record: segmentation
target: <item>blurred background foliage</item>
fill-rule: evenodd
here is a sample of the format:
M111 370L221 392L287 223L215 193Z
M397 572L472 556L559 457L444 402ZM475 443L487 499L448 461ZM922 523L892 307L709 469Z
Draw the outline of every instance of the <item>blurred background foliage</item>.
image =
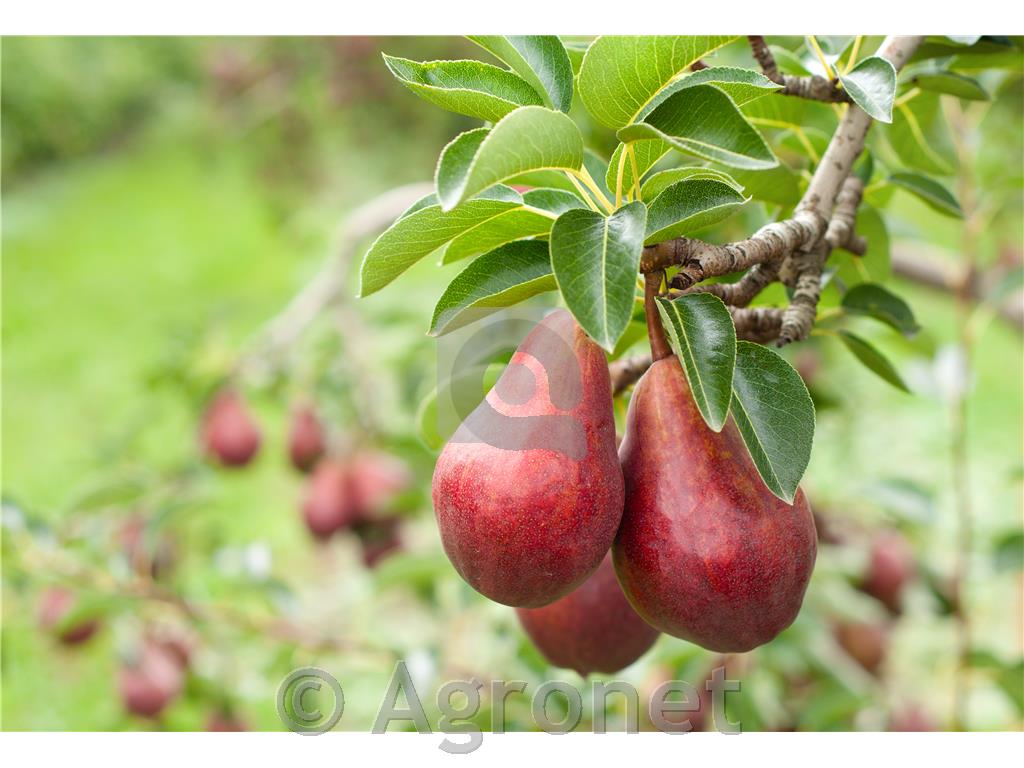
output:
M276 364L242 377L243 393L264 435L258 458L243 471L212 467L196 447L203 402L252 347L253 336L314 276L333 247L335 231L354 204L396 185L431 178L438 151L470 121L432 108L392 81L380 59L381 50L418 60L480 56L461 38L11 38L3 40L3 532L2 727L12 730L202 729L229 715L251 729L280 729L273 693L289 670L308 663L330 670L346 689L345 729L368 730L397 659L405 658L435 724L434 691L451 678L547 680L581 681L574 673L549 668L524 637L512 610L483 600L459 579L442 554L429 501L433 453L420 439L417 410L434 385L433 344L424 335L432 306L457 268L420 264L394 289L318 319ZM965 206L965 220L947 219L900 190L877 190L888 231L875 236L874 279L887 277L892 254L920 256L958 276L970 248L981 279L994 274L1002 281L981 305L896 277L893 286L908 300L924 330L908 341L866 320L856 330L892 358L915 394L907 395L876 379L830 338L817 337L786 352L810 385L819 414L814 451L804 485L819 517L823 545L805 607L795 625L767 647L726 661L669 636L621 676L646 692L673 677L699 685L712 665L723 662L744 687L730 708L746 729L838 730L920 726L1011 730L1021 727L1024 672L1022 665L1022 353L1020 329L997 312L1019 284L1022 240L1022 86L1018 48L1007 70L983 76L995 99L983 108L944 98L973 166L946 178ZM337 450L380 450L402 461L416 480L387 502L401 524L401 548L368 569L360 536L350 533L315 543L301 521L304 477L288 465L286 443L291 405L313 398ZM119 695L119 671L156 637L190 647L181 691L155 719L128 714ZM909 545L914 565L898 617L858 588L879 536L895 532ZM98 618L98 632L79 646L62 644L37 621L54 586L75 591L80 617ZM798 179L803 141L827 140L830 109L802 137L772 136ZM966 500L971 522L969 578L958 596L953 589ZM722 240L751 231L773 212L758 202L722 227ZM849 626L873 626L878 663L850 651ZM528 697L509 697L508 728L532 728ZM749 54L734 45L719 56L750 67ZM963 615L971 628L969 648L959 648ZM140 525L143 555L124 536ZM872 151L883 158L894 149L873 138ZM153 565L165 549L171 568ZM622 720L613 703L608 728ZM477 722L490 723L487 700Z

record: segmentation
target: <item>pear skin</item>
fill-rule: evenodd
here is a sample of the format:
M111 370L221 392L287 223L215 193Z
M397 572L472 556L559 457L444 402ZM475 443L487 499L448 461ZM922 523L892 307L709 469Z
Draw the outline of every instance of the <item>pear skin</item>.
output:
M625 512L612 554L622 588L639 615L659 630L717 652L745 652L770 641L793 622L799 611L816 559L816 531L805 496L799 489L792 506L772 494L762 482L731 417L719 434L707 427L696 406L678 359L673 355L656 361L636 385L628 410L625 436L620 450L626 489Z
M623 512L623 479L616 453L610 379L605 355L565 310L550 314L529 333L484 401L467 417L438 458L433 479L433 501L444 549L458 572L477 591L497 602L516 607L542 607L570 593L597 569L612 543Z

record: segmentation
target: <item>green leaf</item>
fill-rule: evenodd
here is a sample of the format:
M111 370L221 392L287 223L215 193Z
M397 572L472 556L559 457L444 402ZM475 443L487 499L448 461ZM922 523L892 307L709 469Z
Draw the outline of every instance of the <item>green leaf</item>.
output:
M841 306L848 312L872 317L890 326L905 336L912 336L920 330L910 307L903 299L895 295L882 286L874 283L861 283L848 290L842 299Z
M861 338L845 330L839 330L838 334L843 343L855 356L862 363L881 378L896 388L908 393L910 391L890 361L873 346Z
M892 112L896 89L896 70L888 60L877 56L871 56L862 60L849 72L839 78L844 88L856 104L874 119L886 123L892 123Z
M641 193L645 199L652 200L670 186L680 181L688 179L711 179L719 181L728 185L741 194L744 190L743 186L727 173L715 169L696 166L671 169L655 173L642 184Z
M657 306L673 347L684 369L698 409L708 426L717 433L722 430L727 418L732 395L733 375L736 358L736 332L730 313L722 301L710 293L696 293L673 300L657 298Z
M659 91L688 69L691 64L731 41L735 36L603 36L595 39L585 55L579 76L578 87L581 98L587 110L602 126L617 129L638 121L640 113Z
M989 101L990 97L986 90L974 79L965 75L947 70L925 72L916 75L910 79L910 83L925 90L951 95L967 100L978 101Z
M536 90L543 97L545 106L567 113L572 103L573 87L573 70L566 48L558 37L553 35L526 35L522 36L468 36L471 40L508 65Z
M526 240L508 243L476 259L450 283L435 308L429 332L430 336L438 336L461 327L483 316L486 310L510 306L537 294L556 289L547 241Z
M553 213L555 218L568 210L587 207L585 203L577 196L560 189L550 189L540 188L529 190L523 193L523 199L525 204L533 208Z
M385 63L397 79L422 98L446 110L490 121L497 121L519 106L542 105L542 99L530 84L514 73L489 64L472 60L417 62L384 54Z
M535 189L523 193L524 206L514 208L479 224L453 239L445 249L441 263L446 264L488 252L506 243L529 237L546 236L559 215L567 210L586 207L585 203L574 194L558 189Z
M398 218L399 219L404 218L417 211L430 206L439 204L436 193L430 192L419 199L407 208Z
M676 182L663 191L649 205L646 228L645 245L650 245L684 235L711 225L728 217L741 205L748 200L732 186L721 181L712 179L691 178Z
M774 494L788 503L792 503L800 481L809 462L815 427L814 407L807 389L799 374L778 354L761 345L740 340L737 344L736 364L733 379L732 413L744 442L763 481Z
M571 210L559 217L551 231L550 240L551 263L560 290L568 307L582 327L604 349L611 351L627 326L632 312L640 255L642 250L646 213L643 203L635 202L621 208L609 217L587 210Z
M712 86L699 85L676 92L663 102L640 122L632 124L618 131L620 141L627 142L648 139L660 139L687 153L739 168L760 169L775 167L778 161L756 129L750 124L727 95Z
M700 85L711 85L726 93L738 107L781 89L781 85L777 84L760 73L750 70L732 67L709 67L683 77L671 83L654 96L640 112L634 122L640 122L658 106L674 94L682 90Z
M938 93L922 92L910 100L896 106L891 124L882 126L882 134L900 161L908 168L939 175L951 175L956 168L955 156L949 132L941 112Z
M359 295L365 297L383 288L421 259L465 231L504 212L522 206L522 200L497 200L478 198L467 202L456 211L443 212L440 205L430 205L400 218L376 239L366 254L361 265Z
M769 46L778 67L781 72L788 74L803 76L808 76L812 74L797 55L787 49L777 46Z
M963 212L957 200L945 187L935 180L917 173L894 173L889 178L889 182L902 188L912 193L934 210L946 216L963 219Z
M445 211L450 210L486 188L520 174L543 169L578 171L582 165L584 155L582 138L574 122L563 113L536 106L525 106L512 111L490 129L477 129L463 133L449 144L441 154L436 173L437 194Z
M440 264L445 265L490 251L503 244L529 237L547 234L557 217L525 207L513 209L480 223L452 240L445 249Z
M672 150L672 145L659 139L632 142L637 168L637 174L642 178L651 167ZM615 149L609 162L606 178L606 184L613 192L616 186L620 159L626 150L626 144L620 143ZM623 170L622 190L624 194L633 187L633 164L627 156Z

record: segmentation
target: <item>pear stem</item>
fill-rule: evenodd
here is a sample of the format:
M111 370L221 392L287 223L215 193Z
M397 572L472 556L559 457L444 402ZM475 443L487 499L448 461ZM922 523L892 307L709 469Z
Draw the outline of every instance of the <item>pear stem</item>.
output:
M652 360L656 361L671 356L673 352L667 340L655 300L660 291L665 272L659 271L650 273L644 274L645 288L645 314L649 339L652 352Z

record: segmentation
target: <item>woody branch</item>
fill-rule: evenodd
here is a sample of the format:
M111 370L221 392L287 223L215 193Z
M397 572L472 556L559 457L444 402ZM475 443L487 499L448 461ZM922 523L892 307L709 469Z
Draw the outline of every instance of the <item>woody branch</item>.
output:
M682 237L645 248L639 269L644 273L664 272L669 267L679 268L670 282L670 298L697 291L713 292L730 305L739 337L764 342L774 341L780 346L807 338L815 318L824 265L833 249L841 247L862 255L867 245L854 231L854 221L863 191L863 183L850 172L864 145L871 118L855 104L850 104L791 219L770 223L746 240L719 246L696 239ZM923 40L923 36L889 36L877 52L899 71ZM783 281L792 291L792 298L785 308L748 308L749 304L770 282ZM762 37L751 41L755 56L773 80L779 75ZM746 270L736 283L700 285L706 279ZM622 367L635 371L636 365Z

